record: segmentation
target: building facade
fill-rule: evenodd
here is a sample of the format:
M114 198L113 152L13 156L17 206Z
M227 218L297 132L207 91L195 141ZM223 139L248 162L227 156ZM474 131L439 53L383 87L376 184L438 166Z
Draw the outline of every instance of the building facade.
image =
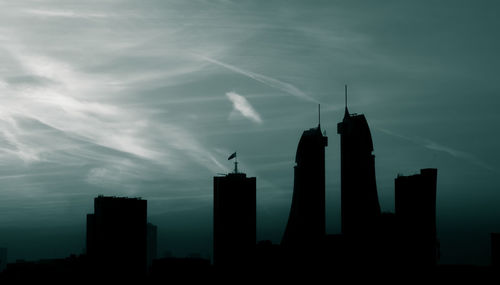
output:
M291 208L287 224L281 244L287 247L307 247L312 244L316 244L323 239L326 233L325 230L325 161L325 148L328 144L328 138L322 134L320 125L317 127L304 131L301 137L297 148L294 171L294 187Z
M147 271L147 201L139 198L109 197L99 196L94 199L94 214L87 214L87 240L86 244L87 254L94 270L99 275L115 277L140 277L145 275Z
M343 234L350 235L360 235L374 231L381 213L377 192L375 172L375 157L372 153L374 149L370 130L365 116L361 114L350 114L346 105L343 121L337 124L337 131L341 138L341 230Z
M247 177L245 173L239 173L235 172L224 176L214 177L213 183L214 191L214 215L213 219L214 235L214 264L217 266L239 266L251 261L252 256L256 245L256 177Z
M432 266L437 263L438 255L438 245L436 233L436 197L437 175L437 169L430 168L428 169L421 169L419 174L408 176L403 176L399 175L395 180L395 206L396 216L398 220L400 240L401 246L400 251L404 253L403 262L411 265L420 266Z

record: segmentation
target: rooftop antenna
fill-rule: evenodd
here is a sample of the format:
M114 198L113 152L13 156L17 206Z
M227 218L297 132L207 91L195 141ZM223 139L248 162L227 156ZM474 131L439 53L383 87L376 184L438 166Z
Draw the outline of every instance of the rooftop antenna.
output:
M348 117L349 115L348 109L347 106L347 84L345 84L345 116L343 117Z
M345 107L347 110L347 84L345 84Z
M318 127L320 127L321 119L321 117L320 104L318 104Z

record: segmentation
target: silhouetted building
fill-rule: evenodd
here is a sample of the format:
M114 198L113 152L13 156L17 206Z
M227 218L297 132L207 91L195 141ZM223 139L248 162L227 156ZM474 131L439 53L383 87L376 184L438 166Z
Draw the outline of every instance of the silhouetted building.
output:
M338 123L337 130L341 137L341 229L342 233L348 235L372 232L381 213L377 192L375 172L375 156L371 153L374 151L370 130L365 116L361 114L350 114L346 105L345 110L345 114L342 122Z
M152 266L152 262L157 258L157 226L154 225L150 223L147 223L147 265L148 269Z
M7 262L7 248L0 248L0 272L1 272L6 268Z
M265 240L257 242L255 253L255 269L264 274L268 274L274 271L279 270L285 267L286 260L283 258L284 256L282 247L278 244L274 244L269 240Z
M346 268L352 266L352 262L349 260L352 255L352 251L351 247L348 243L348 239L342 234L330 234L325 236L323 243L323 250L325 257L326 263L332 268L340 269L341 268Z
M43 284L84 283L92 281L88 275L86 258L83 256L72 255L66 258L54 259L44 259L37 261L32 261L18 260L14 263L9 263L7 266L0 279L0 284L5 280L5 284Z
M166 283L181 284L189 284L193 282L202 282L206 283L212 281L212 267L209 259L197 258L178 258L171 257L165 258L155 259L152 265L150 279L152 284L162 284Z
M235 169L235 173L226 174L226 176L214 177L214 264L217 266L238 266L249 261L253 253L256 243L256 177L247 177L245 173L238 173Z
M401 235L401 243L403 248L399 249L404 253L403 262L418 266L431 266L436 264L438 253L436 231L436 199L437 169L430 169L421 169L420 174L408 176L398 176L395 180L395 209Z
M325 235L325 148L328 144L328 138L322 134L320 125L317 127L304 131L301 137L297 148L294 171L294 187L291 208L287 224L281 244L286 247L309 247L313 244L317 244Z
M114 278L140 277L146 275L147 265L147 201L139 198L130 198L97 196L94 200L94 214L87 215L87 253L96 274Z
M395 213L383 212L379 220L375 238L376 242L376 247L374 251L375 257L379 267L390 267L399 266L400 259L405 253L400 251L400 238L399 225L397 217Z
M491 233L491 263L496 269L500 268L500 233Z

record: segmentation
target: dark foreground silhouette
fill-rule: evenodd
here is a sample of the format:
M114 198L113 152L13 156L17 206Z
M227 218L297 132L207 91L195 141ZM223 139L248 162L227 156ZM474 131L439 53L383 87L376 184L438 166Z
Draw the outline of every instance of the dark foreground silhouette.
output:
M214 261L198 258L156 258L157 227L147 222L147 201L137 198L97 196L94 200L94 213L87 215L86 253L81 255L72 255L68 258L34 261L19 261L5 265L6 249L0 250L0 283L38 282L77 283L82 282L156 284L175 282L187 283L221 281L236 283L257 282L290 282L305 281L309 283L366 280L376 283L392 281L402 283L414 281L431 282L474 282L500 279L500 234L491 234L492 262L491 266L455 265L439 265L439 243L436 233L436 192L438 172L436 168L424 168L417 174L407 176L399 175L395 178L395 213L382 212L379 204L375 176L375 159L371 134L365 115L350 114L346 106L343 120L337 125L341 143L341 234L326 234L325 208L325 150L328 140L321 128L321 124L304 132L299 141L295 158L293 195L288 222L280 244L264 241L256 242L256 191L257 179L238 171L236 152L228 158L236 160L234 173L214 177Z

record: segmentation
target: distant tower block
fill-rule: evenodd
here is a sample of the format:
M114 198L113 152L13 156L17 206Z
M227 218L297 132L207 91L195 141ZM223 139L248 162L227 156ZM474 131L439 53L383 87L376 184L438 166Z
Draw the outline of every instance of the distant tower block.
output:
M147 265L149 269L151 267L154 260L157 259L157 226L150 223L147 223Z
M496 269L500 268L500 233L492 233L491 236L491 263Z
M235 173L231 173L224 176L214 177L214 264L217 266L240 266L244 263L249 261L256 245L256 177L247 177L245 173L238 172L235 169Z
M7 263L7 248L0 248L0 273L4 270L5 270Z
M304 131L301 137L297 148L294 171L294 187L291 208L288 221L281 244L285 246L305 249L319 242L325 235L325 148L328 144L328 138L322 134L320 123L317 127Z
M381 214L377 192L375 172L375 157L372 153L374 149L370 130L366 119L364 115L350 114L347 107L347 86L345 87L346 97L345 115L342 122L338 123L337 130L341 137L341 229L342 233L347 235L364 233L372 231L374 226Z
M404 246L401 250L403 251L404 261L419 266L431 266L436 264L437 260L436 211L436 199L437 169L421 169L420 174L408 176L398 176L395 180L395 209L401 232L401 242Z

